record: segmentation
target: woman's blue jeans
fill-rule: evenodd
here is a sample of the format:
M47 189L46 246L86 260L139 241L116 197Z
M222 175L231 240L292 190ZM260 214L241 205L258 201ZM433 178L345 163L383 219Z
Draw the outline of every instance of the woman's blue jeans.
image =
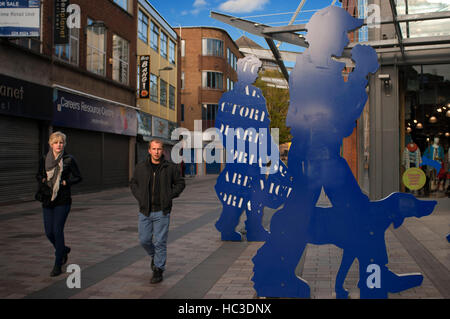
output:
M62 263L62 259L68 248L65 245L64 233L64 229L65 223L69 213L71 206L70 204L66 205L62 205L52 208L43 208L44 229L47 237L54 247L55 249L55 265L60 266Z
M138 230L140 243L147 252L149 256L153 259L155 266L161 270L165 270L167 251L167 243L169 226L170 214L164 215L162 211L151 212L148 217L139 212L139 219Z

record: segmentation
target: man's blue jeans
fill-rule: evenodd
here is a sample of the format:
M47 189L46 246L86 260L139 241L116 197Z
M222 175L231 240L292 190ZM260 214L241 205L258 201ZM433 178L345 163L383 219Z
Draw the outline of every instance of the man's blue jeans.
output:
M170 218L170 214L164 215L162 211L152 212L148 217L139 212L139 222L138 227L139 239L141 244L154 261L155 266L161 270L165 270L167 251L167 242Z

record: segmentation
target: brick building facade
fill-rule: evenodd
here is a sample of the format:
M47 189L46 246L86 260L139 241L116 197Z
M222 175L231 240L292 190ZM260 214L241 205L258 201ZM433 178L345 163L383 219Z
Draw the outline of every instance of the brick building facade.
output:
M215 114L211 105L217 105L222 94L232 88L233 83L237 82L237 60L243 56L239 51L238 47L228 34L227 32L221 29L212 27L184 27L175 29L181 39L181 106L179 114L179 126L184 127L192 131L194 130L194 120L202 120L202 130L214 126Z
M40 2L40 36L32 38L0 38L0 84L23 92L23 99L16 99L12 96L0 96L0 149L5 150L0 156L0 203L33 199L36 183L34 178L40 157L48 151L48 136L54 131L59 130L67 134L67 151L75 156L83 176L83 183L74 188L74 192L87 191L127 185L134 167L136 126L136 80L137 0L119 0L71 0L70 3L78 5L80 10L79 20L80 28L67 28L68 44L55 45L54 36L56 16L55 5L66 6L68 2L60 0L45 0ZM23 159L20 166L14 160L18 158Z

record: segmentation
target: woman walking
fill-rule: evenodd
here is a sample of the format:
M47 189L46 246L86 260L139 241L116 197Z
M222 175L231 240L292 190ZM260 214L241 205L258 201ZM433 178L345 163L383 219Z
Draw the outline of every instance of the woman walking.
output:
M74 157L68 154L64 150L66 143L66 135L58 131L50 135L49 142L50 149L46 156L41 159L37 176L38 181L48 186L50 195L42 201L44 225L46 236L55 248L55 265L49 276L59 276L62 272L61 268L67 261L70 247L65 246L64 233L64 226L71 207L71 186L80 182L82 178Z

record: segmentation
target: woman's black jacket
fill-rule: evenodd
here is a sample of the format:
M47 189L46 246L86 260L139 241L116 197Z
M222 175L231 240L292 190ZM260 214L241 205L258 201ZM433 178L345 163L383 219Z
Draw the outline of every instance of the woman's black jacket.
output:
M57 196L54 201L43 201L43 207L47 208L51 208L62 205L70 204L72 203L71 192L71 186L76 184L82 181L82 177L79 169L75 159L71 154L64 153L62 158L63 164L63 170L61 175L60 184L59 190ZM36 178L38 181L38 183L42 183L43 179L47 180L46 179L45 164L45 157L41 157L39 164L39 169ZM62 181L66 181L66 185L62 185Z

